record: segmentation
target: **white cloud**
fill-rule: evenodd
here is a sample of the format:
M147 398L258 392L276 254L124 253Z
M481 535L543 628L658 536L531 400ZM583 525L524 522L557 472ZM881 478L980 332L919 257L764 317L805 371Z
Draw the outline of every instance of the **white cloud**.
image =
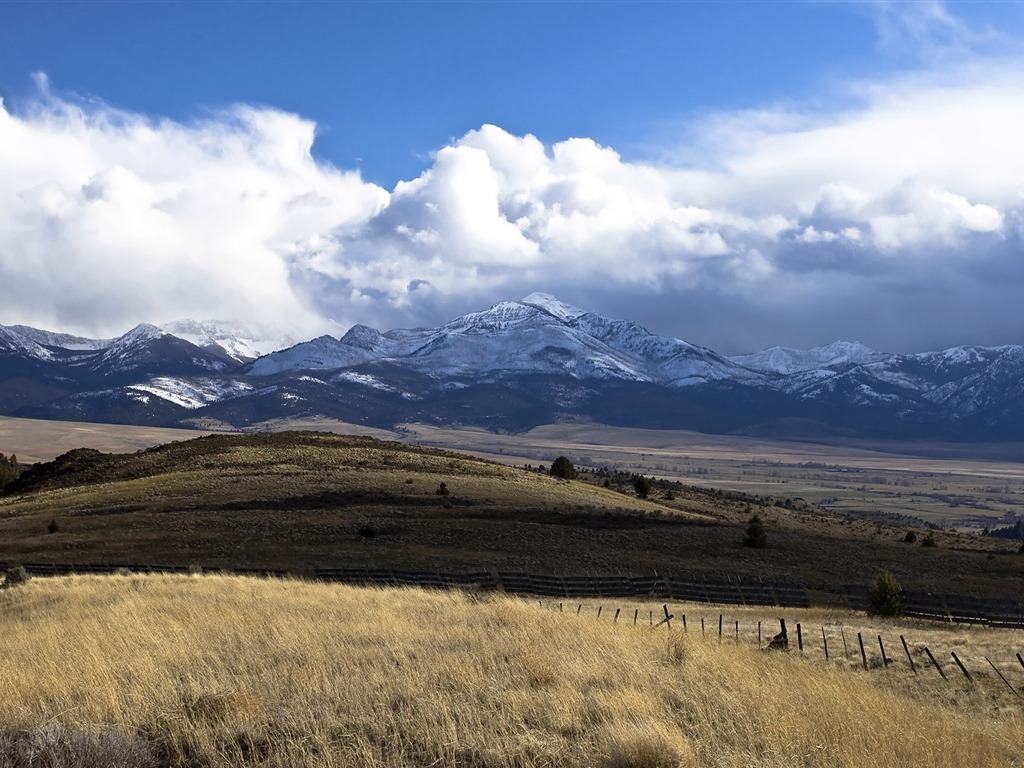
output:
M714 116L685 132L694 139L675 154L689 164L635 162L585 137L548 144L486 124L437 151L424 173L389 192L313 158L314 125L298 116L244 105L186 124L120 112L100 104L75 104L44 91L37 106L21 113L0 109L0 280L6 290L0 320L95 333L118 332L139 321L218 316L283 328L299 335L359 322L385 327L437 322L497 300L546 289L587 308L635 317L657 329L730 351L756 346L826 342L828 333L897 348L924 344L922 313L955 297L981 309L961 325L980 342L1024 330L998 298L1020 278L1021 223L1024 219L1024 155L1015 150L1024 116L1024 83L1012 61L858 86L838 112L797 105ZM913 314L863 312L877 297L909 294Z
M0 283L5 287L0 322L25 322L92 333L116 333L140 321L163 321L182 316L237 316L258 326L287 327L299 333L323 326L323 320L292 279L292 272L316 263L332 247L331 234L362 223L388 202L387 192L360 180L358 176L316 163L310 155L315 126L291 114L241 106L189 125L149 119L96 104L81 106L54 97L44 88L42 99L26 114L13 114L0 104Z

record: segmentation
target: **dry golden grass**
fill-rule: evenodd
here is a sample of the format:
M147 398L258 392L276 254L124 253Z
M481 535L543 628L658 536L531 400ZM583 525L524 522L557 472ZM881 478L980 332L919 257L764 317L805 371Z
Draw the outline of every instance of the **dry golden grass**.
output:
M875 684L881 677L782 655L760 653L751 646L712 643L689 634L560 613L529 602L495 596L403 590L366 590L310 583L219 577L121 576L38 580L0 593L5 630L0 638L0 764L364 766L592 766L654 768L661 766L867 766L1021 765L1024 715L1019 707L994 716L977 710L969 692L962 699L922 701Z

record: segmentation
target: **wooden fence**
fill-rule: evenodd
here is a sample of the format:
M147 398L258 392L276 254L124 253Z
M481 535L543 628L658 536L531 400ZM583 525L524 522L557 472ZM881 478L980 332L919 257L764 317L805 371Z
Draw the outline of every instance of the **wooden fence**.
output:
M840 605L856 610L866 610L868 589L864 586L850 585L841 588L737 577L709 578L701 574L671 575L542 575L508 571L443 572L362 568L320 568L307 573L320 580L358 585L395 586L418 586L430 588L471 588L554 598L599 597L633 597L685 602L794 608L811 607L810 591L816 593L817 601ZM904 590L904 615L918 618L995 627L1024 628L1024 598L996 600L977 597ZM73 574L110 574L127 571L138 573L186 573L195 568L188 566L121 564L59 564L23 563L29 575L48 576ZM282 577L290 573L281 569L235 568L230 573ZM0 563L0 570L7 570L8 564Z
M898 634L899 644L890 636L874 632L868 633L840 625L816 625L805 628L798 622L787 624L784 618L766 622L759 620L754 624L748 612L742 619L727 618L725 612L708 618L693 612L686 614L679 605L673 613L667 603L659 610L645 610L642 617L639 608L630 605L624 612L621 607L592 605L583 613L584 606L549 602L549 608L571 616L589 616L610 622L646 626L657 632L663 625L670 631L697 633L705 640L729 643L754 643L763 651L788 651L806 657L873 670L903 669L917 677L939 676L947 683L959 678L971 687L986 684L1008 690L1019 699L1024 699L1024 655L1013 650L960 650L964 658L953 649L946 655L919 643L908 642L903 634Z

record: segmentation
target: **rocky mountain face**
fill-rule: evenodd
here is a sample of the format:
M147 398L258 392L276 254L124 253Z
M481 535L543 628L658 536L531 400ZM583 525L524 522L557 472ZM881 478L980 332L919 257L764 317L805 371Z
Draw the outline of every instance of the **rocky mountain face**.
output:
M1024 346L958 347L939 352L896 356L844 341L808 350L774 348L756 354L728 357L678 339L654 335L633 321L613 319L572 307L548 295L538 293L457 318L437 328L380 331L357 324L340 338L324 336L264 355L248 330L233 324L184 321L161 328L144 324L113 340L87 339L20 326L0 327L0 415L158 425L187 425L202 417L243 426L273 418L322 416L387 427L407 420L516 430L572 416L618 425L796 437L862 436L901 439L935 438L973 441L1024 440Z

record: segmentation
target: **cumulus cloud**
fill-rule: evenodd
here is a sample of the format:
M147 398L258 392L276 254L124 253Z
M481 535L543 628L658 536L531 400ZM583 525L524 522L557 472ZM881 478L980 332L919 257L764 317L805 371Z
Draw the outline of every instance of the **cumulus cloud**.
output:
M1015 150L1024 116L1024 81L1007 62L985 69L950 70L850 88L840 110L798 105L716 115L689 127L675 162L638 162L586 137L572 137L550 144L485 124L438 150L422 174L387 191L313 157L314 124L270 108L239 106L188 124L155 119L53 96L45 87L34 107L15 113L0 105L0 279L6 290L0 320L87 332L116 332L142 320L219 316L286 330L297 337L362 322L384 328L437 323L496 301L544 289L588 309L640 320L653 329L733 353L776 344L809 345L849 337L892 351L955 343L1024 340L1024 320L1016 309L1023 278L1021 239L1024 217L1024 156Z
M274 329L301 333L323 326L323 319L292 275L315 266L332 247L331 234L359 224L388 204L388 192L311 159L315 125L290 114L242 105L188 125L119 111L100 104L78 104L51 95L44 81L40 99L22 114L11 114L0 101L0 283L5 289L0 322L22 322L89 333L117 333L140 321L160 322L183 316L235 317Z

